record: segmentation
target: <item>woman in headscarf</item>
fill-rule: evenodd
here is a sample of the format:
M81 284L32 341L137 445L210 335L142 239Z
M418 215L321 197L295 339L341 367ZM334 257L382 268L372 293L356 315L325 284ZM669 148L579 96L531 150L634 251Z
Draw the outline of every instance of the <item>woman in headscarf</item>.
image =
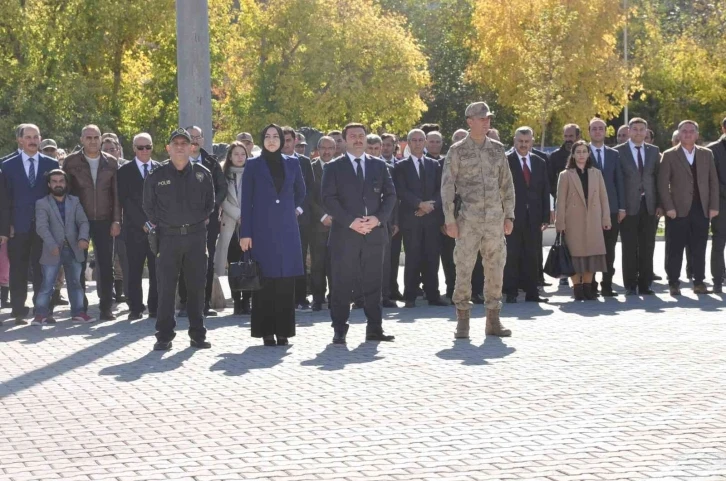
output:
M221 228L214 261L215 275L224 277L228 263L238 262L242 255L238 235L239 231L241 210L240 206L242 177L247 159L249 155L245 146L237 140L229 145L223 167L223 172L228 184L227 194L221 206L220 220ZM234 301L234 315L250 314L250 306L251 292L232 291L232 297Z
M251 319L252 337L262 338L265 346L288 345L288 338L295 336L295 277L303 275L303 260L297 216L301 214L306 192L300 165L297 159L283 155L281 151L284 140L282 129L273 123L262 130L262 154L247 161L242 180L240 246L243 252L250 251L253 259L258 262L264 279L262 289L253 293Z

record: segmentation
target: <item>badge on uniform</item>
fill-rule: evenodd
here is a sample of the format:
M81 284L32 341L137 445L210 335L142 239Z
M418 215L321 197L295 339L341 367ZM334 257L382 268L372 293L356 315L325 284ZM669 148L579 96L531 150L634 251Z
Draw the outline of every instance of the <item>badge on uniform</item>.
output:
M195 175L197 180L201 183L204 179L204 174L201 172L197 172Z

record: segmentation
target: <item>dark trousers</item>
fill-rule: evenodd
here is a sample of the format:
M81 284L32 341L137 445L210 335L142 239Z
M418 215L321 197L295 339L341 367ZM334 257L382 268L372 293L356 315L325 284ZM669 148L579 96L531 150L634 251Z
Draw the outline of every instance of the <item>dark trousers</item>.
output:
M607 272L603 272L601 285L608 290L612 288L612 280L616 271L614 267L615 251L619 233L620 233L620 225L618 222L618 213L611 214L611 230L603 230L606 252Z
M422 274L426 298L432 301L439 298L438 272L440 249L440 237L439 226L420 223L414 227L403 229L403 244L406 254L405 258L404 277L405 285L404 298L408 301L415 301Z
M539 259L537 252L539 244L538 227L530 225L527 220L515 221L513 231L506 239L507 258L504 270L503 291L510 296L517 296L519 285L523 287L528 298L538 297L537 282L539 278L539 269L538 265Z
M705 277L705 256L708 238L709 220L704 214L701 202L694 202L687 216L673 219L665 218L668 225L668 234L670 241L668 256L668 283L672 286L678 286L680 273L682 268L683 256L686 246L690 246L694 285L703 284Z
M231 264L232 263L237 262L241 259L243 254L241 249L237 229L230 242L227 254L227 262ZM238 302L242 300L249 301L252 296L252 291L238 291L232 290L231 295L234 301Z
M484 277L483 259L480 252L477 252L477 259L475 265L473 269L471 282L472 288L472 295L476 295L483 296L485 278Z
M311 234L309 246L311 258L311 275L310 277L313 302L318 303L324 303L326 300L326 293L327 287L331 285L330 278L330 262L327 243L328 243L329 231L321 231L313 230Z
M125 233L126 240L127 274L125 278L127 282L127 293L129 308L131 312L136 312L140 313L144 311L142 281L144 264L148 264L149 280L149 290L147 300L149 312L156 312L158 305L158 296L156 270L156 258L151 250L146 233L142 229L135 230L127 229Z
M368 242L364 237L350 241L339 240L329 247L331 256L332 280L330 313L333 327L338 331L345 332L350 313L350 305L356 283L360 283L364 302L364 312L367 319L367 333L382 333L382 308L381 303L382 281L382 269L385 244Z
M444 272L446 287L446 296L450 298L452 297L455 285L456 275L456 269L453 256L456 240L445 234L440 233L441 241L441 262Z
M303 276L298 276L295 280L295 300L296 304L303 304L307 299L307 256L310 240L310 230L309 226L300 225L299 229L301 241L303 268Z
M156 327L156 336L158 341L163 342L171 341L175 336L175 297L180 276L182 269L189 273L204 273L207 265L206 244L205 246L206 230L200 231L185 235L166 235L162 232L160 238L159 255L156 259L158 291L158 305ZM187 295L186 303L189 321L189 337L198 341L203 341L206 337L203 313L204 307L205 277L201 275L189 275L182 279L180 283L185 283Z
M657 223L657 216L648 214L644 196L641 201L639 212L635 215L626 215L620 226L620 235L622 243L622 267L625 288L633 288L648 289L652 282L653 266L653 258L655 242L653 223Z
M714 285L722 285L724 278L724 273L726 269L724 259L724 250L726 246L726 215L726 211L724 214L720 214L712 219L711 223L712 237L711 255L710 266Z
M209 307L213 287L214 271L214 261L216 250L216 245L220 230L220 223L217 217L213 213L206 228L207 232L206 243L206 247L208 255L208 260L206 269L204 303L205 308ZM187 283L183 282L179 282L178 290L181 304L186 306L187 302ZM181 279L185 278L183 269L181 273ZM197 276L196 272L203 272L201 271L194 271Z
M266 278L261 289L254 292L252 298L251 323L251 336L257 338L275 335L279 337L295 337L295 277L287 277L283 278Z
M12 311L13 316L23 314L28 291L28 274L32 272L33 296L33 301L35 305L35 299L41 288L43 277L39 262L42 250L42 240L36 233L34 224L32 224L30 233L16 233L8 242L8 255L10 263L9 276L9 283Z
M100 311L111 310L113 301L113 285L114 281L113 272L113 239L110 234L110 230L112 222L109 220L91 220L89 223L91 240L93 241L95 261L98 269L97 290L100 302ZM85 278L86 262L84 262L81 274L81 284L85 293ZM87 298L84 304L87 306Z
M666 220L665 227L665 234L664 232L665 241L664 269L667 275L669 271L669 259L670 241L670 237L668 234L669 224ZM691 261L692 257L691 248L689 244L687 244L685 249L686 267L686 274L689 279L693 277L692 267L692 263Z
M400 255L402 247L402 232L399 231L396 235L391 238L390 244L390 276L389 274L390 282L390 294L395 293L400 293L398 282L398 275L400 259Z

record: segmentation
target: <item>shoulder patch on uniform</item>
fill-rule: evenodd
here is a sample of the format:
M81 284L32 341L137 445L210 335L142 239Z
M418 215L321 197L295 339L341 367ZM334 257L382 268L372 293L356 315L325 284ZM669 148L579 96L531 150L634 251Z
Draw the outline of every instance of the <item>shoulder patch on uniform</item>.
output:
M197 172L196 171L195 176L199 183L203 182L204 178L204 173L202 172Z

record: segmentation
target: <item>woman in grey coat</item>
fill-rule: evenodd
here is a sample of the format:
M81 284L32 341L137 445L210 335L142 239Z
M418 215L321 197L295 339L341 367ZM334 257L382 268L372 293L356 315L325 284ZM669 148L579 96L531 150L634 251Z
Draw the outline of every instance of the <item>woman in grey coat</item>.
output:
M242 173L249 153L240 141L230 143L223 167L223 172L228 183L228 193L221 206L221 211L220 215L221 227L215 258L215 275L224 276L228 262L238 262L243 254L240 248L238 234L241 215L240 205ZM234 302L234 315L249 314L251 293L247 291L242 293L233 291L232 295Z

